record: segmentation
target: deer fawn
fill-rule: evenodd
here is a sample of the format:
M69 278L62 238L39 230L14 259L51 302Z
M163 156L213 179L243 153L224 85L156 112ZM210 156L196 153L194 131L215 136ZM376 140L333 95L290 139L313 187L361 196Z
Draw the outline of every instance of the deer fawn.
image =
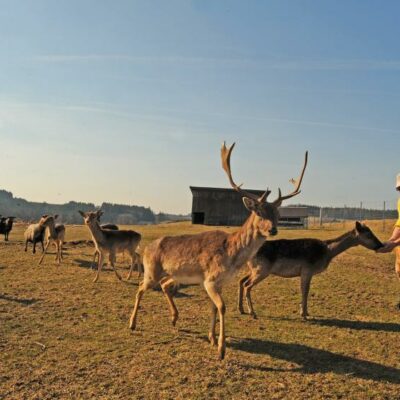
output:
M135 264L139 264L141 263L137 261L138 256L136 250L141 240L141 235L133 230L117 230L101 229L98 219L103 213L103 211L99 210L94 212L87 212L79 211L84 220L85 225L89 228L96 250L99 254L98 267L96 275L93 282L97 282L101 270L104 262L105 256L108 252L110 263L118 279L122 280L115 267L116 253L128 253L131 259L131 265L127 280L130 277ZM138 269L139 271L140 265L138 265Z
M303 169L294 191L289 196L282 196L279 189L279 198L270 204L266 200L271 191L267 190L260 198L246 191L234 183L231 172L230 159L234 144L228 149L224 143L221 150L222 165L228 177L231 186L242 195L245 207L251 212L249 217L238 231L230 234L222 231L210 231L193 235L186 235L171 237L166 236L154 241L146 247L143 258L144 270L144 279L137 292L135 304L130 320L129 326L133 331L136 327L137 315L141 298L146 290L160 284L169 304L172 322L174 326L178 318L178 311L174 303L171 291L175 283L190 284L199 284L204 287L212 303L211 326L208 337L212 345L216 345L215 325L217 310L219 315L220 327L218 345L219 359L223 359L225 355L225 304L221 294L223 285L242 267L245 262L252 258L268 236L277 234L277 225L279 216L278 209L282 201L300 193L300 187L307 162L307 152Z
M42 225L45 229L44 235L46 244L42 255L39 261L39 265L41 264L46 254L47 250L49 246L52 242L56 245L56 255L55 259L59 265L63 257L62 252L62 248L65 237L65 233L66 229L63 224L55 224L55 220L58 218L58 214L57 214L53 216L43 216L43 222L41 219Z
M255 256L248 264L251 273L241 279L239 284L238 307L240 313L244 314L243 305L243 293L246 298L249 313L256 318L251 299L251 289L257 284L270 275L287 278L300 277L302 298L301 307L301 315L305 320L308 316L307 301L312 277L326 270L334 257L352 247L360 245L372 250L376 250L382 247L382 243L366 225L356 222L354 229L334 239L324 241L316 239L303 239L266 241L260 248Z

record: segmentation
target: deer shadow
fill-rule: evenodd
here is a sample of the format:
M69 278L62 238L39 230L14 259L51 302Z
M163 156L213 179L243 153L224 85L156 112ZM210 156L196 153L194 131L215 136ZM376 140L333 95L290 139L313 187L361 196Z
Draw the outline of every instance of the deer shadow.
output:
M299 368L285 370L288 372L299 372L307 374L326 373L335 373L341 375L349 375L364 379L368 379L381 382L387 382L400 384L400 369L383 365L376 363L338 354L332 352L294 343L282 343L250 338L239 340L229 343L229 347L249 353L268 355L274 358L283 360L300 365ZM276 370L272 368L254 366L252 367L265 371Z
M14 302L27 306L34 304L40 300L38 299L22 299L12 296L11 296L0 294L0 300L2 300Z
M388 332L400 332L400 324L396 323L375 322L361 321L346 320L336 319L313 319L308 322L318 325L323 326L343 328L347 328L357 330L383 331Z

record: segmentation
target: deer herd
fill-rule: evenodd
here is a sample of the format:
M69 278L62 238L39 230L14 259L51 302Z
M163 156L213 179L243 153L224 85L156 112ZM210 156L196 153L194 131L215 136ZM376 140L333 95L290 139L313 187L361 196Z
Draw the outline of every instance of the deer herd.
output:
M88 212L79 211L89 231L95 247L93 262L97 259L97 271L93 282L97 281L107 256L109 263L118 279L123 280L115 268L116 255L123 252L129 256L130 266L126 279L130 279L133 269L137 269L139 276L143 273L143 279L137 291L135 303L129 322L130 329L135 330L137 326L139 307L145 293L149 289L160 286L168 304L172 325L176 324L179 313L174 301L174 290L178 284L198 284L204 288L211 302L211 321L208 336L211 345L218 346L218 354L221 361L225 355L225 304L222 293L224 287L246 264L249 272L239 281L238 300L238 311L243 314L243 297L245 297L249 314L256 318L251 297L251 291L254 286L270 275L286 278L300 277L301 287L301 315L305 320L308 316L307 301L312 277L326 269L334 257L352 247L360 245L375 251L383 245L366 225L356 222L354 229L337 238L323 241L318 239L266 240L269 236L275 236L278 232L279 208L283 202L299 194L308 160L307 151L299 178L291 181L295 187L291 193L284 195L278 189L278 197L269 203L268 198L271 193L268 189L259 197L245 190L234 182L231 169L231 157L235 143L228 147L224 143L221 149L222 166L233 189L241 195L244 205L250 213L243 225L234 234L216 230L208 231L198 234L162 237L150 243L143 251L143 260L137 252L142 236L133 230L123 230L112 224L100 225L100 219L104 211L99 210ZM25 233L25 252L30 242L35 254L37 242L41 243L42 253L39 261L41 265L51 243L55 244L57 264L62 263L66 226L56 223L58 215L43 215L38 223L29 225ZM0 233L4 233L7 241L15 217L0 218ZM219 322L219 333L217 341L216 331L217 313Z

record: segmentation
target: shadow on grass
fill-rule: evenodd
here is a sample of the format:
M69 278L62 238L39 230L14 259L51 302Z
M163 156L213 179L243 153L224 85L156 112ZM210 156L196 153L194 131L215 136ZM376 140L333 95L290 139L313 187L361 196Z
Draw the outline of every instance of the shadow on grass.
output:
M388 367L377 363L361 360L351 357L345 356L299 344L291 343L281 343L249 338L230 343L229 347L246 352L256 354L263 354L279 359L298 364L300 368L287 370L289 372L299 372L308 374L323 373L329 373L331 372L342 375L349 375L364 379L400 384L400 370L392 367ZM252 366L255 368L265 371L276 370L271 368L266 367Z
M394 323L377 322L359 321L348 320L334 319L314 319L309 321L310 323L325 326L343 328L347 328L357 330L385 331L388 332L400 332L400 324Z
M0 294L0 300L10 301L25 305L27 306L30 305L34 304L40 300L36 299L22 299L12 296L11 296Z
M80 259L74 259L74 263L76 263L78 267L89 269L91 269L92 261L90 260L91 261ZM97 266L96 264L96 268L97 270ZM104 267L103 268L104 270Z

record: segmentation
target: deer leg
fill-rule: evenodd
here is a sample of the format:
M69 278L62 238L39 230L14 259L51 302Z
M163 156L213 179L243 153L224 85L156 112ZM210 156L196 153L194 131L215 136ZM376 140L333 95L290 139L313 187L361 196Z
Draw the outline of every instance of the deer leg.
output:
M48 241L45 247L42 255L39 261L38 265L40 265L42 262L46 254L48 248L50 244L50 241Z
M238 310L240 313L241 314L245 314L243 307L243 294L244 286L246 282L250 277L250 275L246 275L246 276L242 278L239 282L238 299L238 305L237 303Z
M116 258L115 253L110 252L109 257L110 264L112 268L113 269L115 274L120 281L122 280L121 276L119 274L116 269L115 264Z
M42 254L45 250L45 248L43 240L41 240L42 250Z
M28 241L25 241L25 250L23 251L27 252Z
M160 285L167 299L169 305L172 325L175 326L178 319L179 314L175 304L173 300L173 295L172 297L171 289L174 285L174 282L172 278L168 277L165 277L160 283Z
M211 301L211 313L210 330L208 336L210 343L212 346L216 346L217 344L217 342L215 332L216 320L217 312L217 308L214 303L215 302Z
M251 289L257 284L269 275L254 275L248 279L245 283L244 288L244 292L246 299L249 314L255 319L257 319L257 316L254 310L251 297Z
M95 267L96 256L98 255L98 251L96 249L93 255L93 259L91 265L91 269L94 269Z
M96 275L93 281L93 283L97 282L100 273L104 263L104 255L101 251L99 254L98 261L98 266Z
M302 316L305 321L309 315L308 312L308 297L310 286L312 275L305 274L301 274L301 291L302 295L301 310L301 316Z
M137 315L140 303L141 300L145 291L150 288L154 286L155 282L149 280L145 278L143 282L141 283L137 292L136 297L134 308L131 315L129 323L129 327L132 331L136 329Z
M225 323L224 319L226 307L224 302L220 293L220 288L217 287L214 282L204 282L204 286L207 293L216 307L219 315L220 329L218 341L218 347L219 359L223 360L225 356L226 345L225 340ZM212 332L209 333L212 335Z
M37 253L36 252L36 243L37 242L33 241L33 254ZM42 253L44 250L45 249L42 249Z

